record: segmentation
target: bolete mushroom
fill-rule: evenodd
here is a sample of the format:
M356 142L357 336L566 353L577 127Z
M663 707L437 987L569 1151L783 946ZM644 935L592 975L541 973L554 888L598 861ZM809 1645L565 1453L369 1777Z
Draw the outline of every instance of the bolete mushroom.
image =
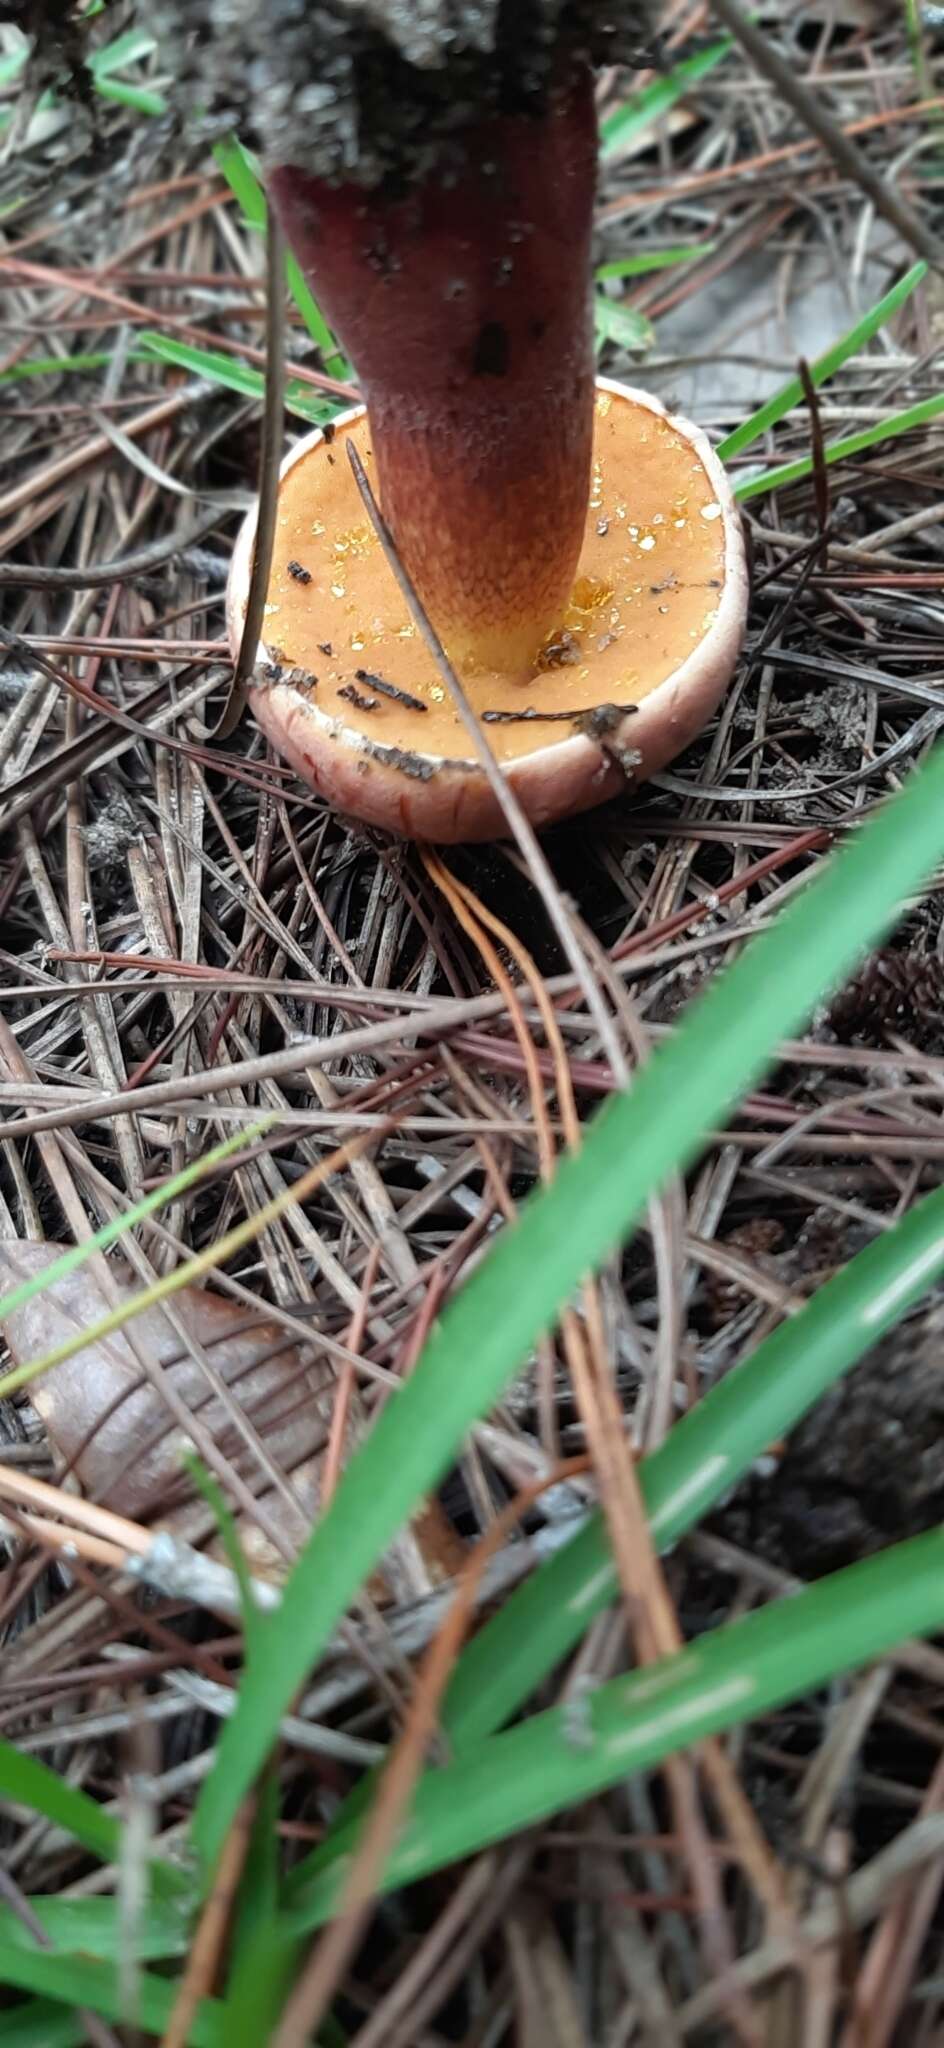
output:
M197 0L201 30L218 29L223 91L235 72L234 19L249 50L265 111L257 121L270 197L301 267L359 374L366 403L297 445L282 469L274 560L251 708L272 742L310 784L346 811L402 834L446 842L501 834L504 817L364 512L343 444L355 442L409 575L530 818L539 825L591 805L663 764L699 731L727 683L743 634L747 585L741 530L724 472L701 433L645 395L593 377L590 254L597 154L592 63L645 31L648 10L627 0L604 7L567 0L370 0L250 7L243 0ZM230 638L241 638L253 545L251 516L236 547L227 604Z

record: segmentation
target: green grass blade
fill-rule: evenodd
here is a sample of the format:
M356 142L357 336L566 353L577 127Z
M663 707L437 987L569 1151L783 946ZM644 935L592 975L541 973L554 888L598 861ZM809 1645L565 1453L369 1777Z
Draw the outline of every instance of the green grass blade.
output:
M61 1279L82 1265L96 1252L105 1250L145 1218L166 1205L203 1177L215 1165L252 1142L271 1127L274 1117L268 1114L245 1128L233 1133L120 1215L103 1225L86 1240L65 1250L59 1258L0 1298L0 1322L38 1295L48 1291Z
M83 1953L99 1960L116 1960L127 1942L127 1932L117 1900L111 1897L78 1898L33 1896L28 1903L56 1950ZM190 1917L185 1900L150 1898L135 1933L135 1952L142 1962L187 1954L191 1939ZM31 1950L36 1946L32 1936L10 1907L0 1904L0 1941L16 1943Z
M83 354L55 356L25 360L0 373L0 386L39 376L69 372L76 373L96 370L106 367L112 362L112 351Z
M936 1190L823 1286L797 1315L787 1320L671 1430L663 1445L640 1464L640 1480L655 1542L662 1551L671 1547L746 1474L755 1458L792 1427L880 1336L906 1314L944 1272L944 1190ZM572 1541L520 1587L469 1644L457 1664L444 1705L443 1726L456 1748L483 1739L510 1717L580 1639L594 1616L617 1595L617 1583L602 1515L595 1513Z
M927 262L919 261L844 335L810 365L811 381L817 387L834 375L850 357L858 353L903 304L927 274ZM803 387L800 378L794 376L718 445L718 453L725 463L752 444L804 399Z
M944 1272L944 1190L935 1190L836 1275L698 1403L639 1468L640 1483L656 1546L667 1551L743 1478L756 1457L793 1426L880 1336L902 1319ZM440 1719L451 1747L458 1751L486 1738L512 1717L582 1637L594 1616L618 1595L617 1581L602 1513L593 1513L570 1542L521 1585L469 1643L454 1668ZM368 1804L376 1774L368 1772L345 1803L325 1843L298 1865L289 1882L290 1894L333 1857L337 1829Z
M96 90L100 96L123 105L135 112L156 119L168 111L168 103L165 97L158 92L123 81L109 78L100 78L95 81Z
M117 1821L84 1792L68 1784L41 1762L5 1742L0 1742L0 1800L26 1807L42 1815L104 1861L113 1862L120 1853L121 1829Z
M642 1670L606 1683L588 1697L585 1716L575 1741L569 1708L546 1711L474 1748L452 1764L425 1773L381 1887L386 1890L416 1880L604 1790L633 1773L653 1768L674 1752L754 1718L873 1659L909 1637L929 1634L944 1624L944 1531L938 1529L820 1581L789 1601L782 1600L701 1638L684 1650ZM287 1915L288 1929L299 1934L323 1922L336 1906L357 1824L339 1846L336 1866L323 1872Z
M631 1092L616 1097L594 1118L580 1153L563 1161L553 1184L528 1202L517 1224L506 1230L434 1330L410 1379L387 1407L349 1466L328 1512L311 1535L263 1632L263 1649L243 1679L236 1711L221 1734L215 1765L199 1794L192 1834L205 1879L210 1874L232 1819L275 1739L278 1721L355 1594L417 1502L439 1482L471 1424L489 1409L586 1274L612 1253L665 1175L695 1158L707 1133L762 1069L778 1041L804 1021L810 1011L890 924L903 897L925 878L944 851L944 752L941 748L820 872L778 921L754 940L690 1011L684 1025L635 1078Z
M0 60L0 89L12 83L19 75L26 63L29 52L29 44L25 44L5 54Z
M0 2012L0 2048L84 2048L88 2038L85 2026L76 2013L37 1997Z
M831 464L851 457L940 417L944 410L944 393L919 402L886 419L826 446L823 452L825 464ZM735 485L735 495L741 502L768 491L789 485L810 475L813 469L813 457L804 457L745 479Z
M131 29L115 37L111 42L91 54L88 59L88 67L96 81L113 76L116 71L141 61L155 52L158 46L155 38L144 29Z
M167 103L163 95L147 88L116 80L113 73L154 53L157 46L155 39L144 31L130 30L114 39L111 43L90 55L88 65L95 90L102 96L123 103L144 114L159 115L166 111ZM29 49L25 46L6 55L0 62L0 88L13 82L24 68ZM50 92L42 96L39 107L55 105L55 95ZM0 116L0 127L10 119L9 110L5 109Z
M4 1741L0 1741L0 1805L19 1806L41 1815L104 1862L119 1861L123 1831L119 1822L88 1794L66 1782L42 1762ZM186 1873L170 1864L153 1859L149 1867L154 1893L171 1911L191 1895L191 1885Z
M250 154L235 136L228 136L213 146L214 159L238 202L245 220L254 230L263 230L266 224L267 204L264 191L256 174Z
M656 337L654 328L646 316L636 309L609 298L597 291L594 295L594 320L598 346L607 341L636 354L647 353L654 345Z
M238 1950L220 2023L220 2048L244 2048L247 2043L268 2042L274 2039L277 2023L298 1958L298 1939L287 1931L274 1911L269 1919L255 1925Z
M185 344L155 331L145 330L138 337L139 348L147 354L186 370L207 382L214 383L261 402L264 395L264 374L235 357ZM315 425L323 425L334 417L340 409L337 402L296 379L288 377L285 388L285 404L287 410Z
M704 242L699 244L674 247L601 263L595 269L594 276L597 281L635 277L698 260L714 252L718 245L714 242Z
M600 153L604 161L617 155L645 129L668 112L730 53L734 42L730 36L724 36L704 50L684 60L633 97L601 124Z
M79 1956L66 1956L36 1947L31 1950L0 1937L0 1984L40 1993L45 1998L71 2007L82 2006L118 2024L128 2020L122 2001L122 1986L119 1965ZM169 2021L177 1993L176 1983L145 1971L138 1979L139 2004L134 2018L145 2031L162 2037ZM219 2003L210 1999L201 2002L187 2035L192 2048L222 2048Z
M264 231L267 217L267 199L250 154L237 138L230 136L214 146L213 156L238 201L248 225L258 231ZM326 374L348 380L352 373L346 359L338 349L330 328L315 299L294 256L288 255L286 265L286 277L293 298L310 336L320 351Z

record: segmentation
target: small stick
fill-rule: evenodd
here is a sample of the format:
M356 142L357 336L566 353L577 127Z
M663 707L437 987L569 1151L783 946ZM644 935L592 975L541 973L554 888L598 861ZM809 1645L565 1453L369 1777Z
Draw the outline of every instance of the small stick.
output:
M532 706L523 710L503 709L486 710L481 714L483 723L501 724L538 721L547 722L574 722L579 719L590 717L603 706L583 707L575 706L569 709L553 710L542 710ZM626 706L627 713L634 707Z
M427 703L398 686L391 683L376 673L360 667L355 672L358 681L369 685L383 695L407 708L425 713L428 709Z
M45 567L27 563L0 563L0 588L54 590L67 589L82 590L106 586L149 573L210 534L219 523L220 514L217 507L211 515L203 518L190 528L156 540L125 556L110 561L73 568Z
M825 560L828 550L830 515L830 483L826 461L823 429L818 395L806 360L800 357L798 369L809 414L814 491L820 542L818 550L809 558L808 570L809 574L818 561Z
M358 690L354 684L349 683L338 689L338 697L350 703L356 708L365 712L370 712L378 708L378 698L370 697Z
M265 389L260 457L259 499L249 588L244 625L229 694L217 726L207 737L215 741L230 737L243 712L248 687L258 657L272 562L277 511L283 416L285 296L284 242L274 211L270 205L267 218L266 255L266 298L267 312Z

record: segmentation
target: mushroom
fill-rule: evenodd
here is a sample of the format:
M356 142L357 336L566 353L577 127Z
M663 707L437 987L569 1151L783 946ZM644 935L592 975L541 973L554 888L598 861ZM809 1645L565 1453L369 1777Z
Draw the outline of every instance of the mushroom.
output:
M722 694L741 644L748 592L742 537L729 486L703 435L644 394L594 377L589 281L596 152L592 59L612 49L613 19L640 28L640 6L613 4L601 31L596 9L554 0L429 0L421 7L376 0L357 8L326 3L299 12L322 17L348 67L313 92L304 82L307 29L291 56L255 57L270 115L263 137L269 195L301 268L358 372L367 403L297 444L282 469L273 566L251 704L271 742L320 793L351 814L404 835L443 842L499 835L505 819L367 519L344 448L352 440L376 492L402 561L525 810L538 825L590 806L662 765L696 735ZM255 534L251 514L234 550L227 621L234 646L242 632ZM316 112L314 142L301 122L306 93ZM329 117L332 90L353 117ZM271 0L263 23L285 5Z
M723 469L700 430L670 415L654 397L599 378L594 409L593 465L577 565L555 629L547 632L537 660L514 669L469 655L456 661L495 752L533 824L544 825L589 807L660 768L697 735L725 689L741 643L748 593L740 520ZM365 515L343 444L352 438L369 472L378 466L368 411L358 406L338 420L330 443L317 431L298 442L283 466L266 630L251 701L256 720L303 779L348 813L401 835L442 843L502 836L504 817L480 765L469 756L467 736ZM228 588L228 629L238 645L248 592L255 523L250 514L238 538Z

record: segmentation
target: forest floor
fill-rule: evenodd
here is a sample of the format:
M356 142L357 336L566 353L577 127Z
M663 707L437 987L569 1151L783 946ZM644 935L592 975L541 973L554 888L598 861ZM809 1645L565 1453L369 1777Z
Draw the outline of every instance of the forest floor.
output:
M182 1832L239 1670L238 1627L192 1591L141 1594L120 1566L156 1519L203 1545L214 1516L177 1449L189 1433L233 1507L254 1571L277 1580L384 1390L540 1174L541 1129L519 1040L476 939L479 908L504 920L562 1003L564 959L520 855L505 845L450 850L445 868L332 812L279 766L248 716L226 742L212 737L230 672L222 609L230 548L257 477L266 324L262 241L212 159L153 109L96 97L94 118L61 96L25 108L17 94L15 32L0 30L0 148L0 593L8 638L0 677L0 1294L264 1111L274 1126L136 1230L122 1268L100 1256L6 1322L13 1358L37 1355L292 1188L328 1144L375 1127L378 1141L333 1182L292 1203L166 1325L153 1309L137 1341L180 1375L148 1378L130 1335L111 1338L1 1404L0 1733L123 1815L145 1782L148 1825L169 1842ZM944 2041L944 1655L914 1647L757 1720L726 1741L727 1794L696 1770L681 1806L659 1772L626 1784L379 1907L335 2002L339 2039L367 2047L765 2043L771 2048L929 2048ZM669 773L546 837L555 879L619 972L640 1050L663 1040L697 991L911 769L944 723L944 419L917 425L743 503L754 569L748 643L719 717ZM643 1450L819 1285L939 1182L944 1151L944 894L932 888L743 1103L601 1281L610 1355L629 1432ZM658 108L610 130L599 201L599 262L688 250L688 259L601 286L601 327L640 345L602 339L601 367L678 404L720 441L807 360L854 326L915 262L915 251L735 46ZM944 1519L942 1308L931 1302L885 1340L667 1561L667 1586L686 1637ZM519 1487L586 1451L584 1424L556 1348L547 1345L386 1560L308 1716L311 1744L286 1742L285 1857L319 1837L333 1805L398 1716L412 1649L434 1632L435 1595ZM944 239L944 37L904 0L807 0L758 13L870 162ZM940 392L944 284L933 268L876 335L730 465L734 480L871 428ZM92 1897L112 1882L61 1832L6 1818L6 1896ZM502 1555L511 1585L593 1490L579 1474L537 1500ZM622 1612L603 1616L543 1698L627 1668ZM582 1118L614 1085L592 1018L560 1008ZM712 51L718 35L701 0L666 6L669 65ZM341 400L293 304L288 352L313 405ZM615 73L600 80L601 120L613 123L654 81ZM142 101L163 91L159 51L112 71ZM217 1341L227 1361L209 1409L201 1366ZM117 1519L64 1514L84 1497Z

